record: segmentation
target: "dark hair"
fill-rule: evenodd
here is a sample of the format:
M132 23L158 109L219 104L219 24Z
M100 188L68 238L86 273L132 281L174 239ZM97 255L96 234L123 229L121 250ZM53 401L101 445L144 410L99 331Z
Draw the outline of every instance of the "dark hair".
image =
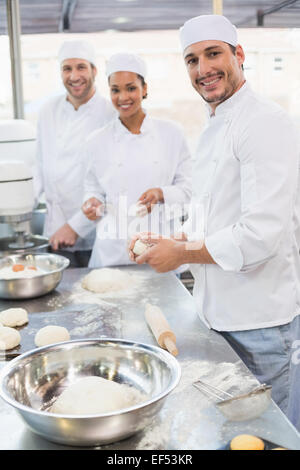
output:
M140 80L142 84L142 86L145 86L146 83L144 77L142 75L138 74L136 74L137 76Z
M145 80L143 76L139 74L136 74L138 79L141 81L142 86L143 88L146 84ZM143 97L143 99L146 99L148 94L146 93ZM110 75L108 78L108 82L109 84Z
M232 45L227 43L229 46L231 50L233 55L236 55L236 47ZM242 69L243 70L244 70L243 63L241 67Z
M140 80L143 87L147 84L146 83L145 80L143 76L139 74L137 74L138 79ZM146 99L148 95L147 92L143 97L143 99Z

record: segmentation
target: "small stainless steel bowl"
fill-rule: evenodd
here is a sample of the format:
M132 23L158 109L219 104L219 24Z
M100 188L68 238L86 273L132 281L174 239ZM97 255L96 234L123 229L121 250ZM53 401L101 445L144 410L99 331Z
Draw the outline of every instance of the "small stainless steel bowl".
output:
M15 264L34 265L47 273L30 278L21 279L0 279L0 298L5 299L23 299L34 298L48 293L55 289L61 280L64 271L69 265L69 260L63 256L47 253L26 253L22 254L14 254L0 259L0 269Z
M0 373L0 396L17 410L30 428L48 440L73 446L91 446L107 444L127 438L148 426L160 410L167 396L178 384L181 373L179 364L175 358L167 352L154 346L117 339L89 339L59 343L30 351L9 362ZM77 416L56 414L46 411L67 386L81 377L98 376L134 387L147 396L144 402L128 408L105 414Z

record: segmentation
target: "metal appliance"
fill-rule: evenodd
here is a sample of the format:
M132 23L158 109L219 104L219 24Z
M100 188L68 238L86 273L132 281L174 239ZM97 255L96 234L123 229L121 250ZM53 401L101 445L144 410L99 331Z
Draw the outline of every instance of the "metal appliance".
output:
M23 120L4 120L0 122L0 257L15 253L23 253L29 251L43 251L47 250L48 244L48 239L31 233L31 221L33 216L34 210L33 177L33 168L35 160L35 153L36 143L34 126Z

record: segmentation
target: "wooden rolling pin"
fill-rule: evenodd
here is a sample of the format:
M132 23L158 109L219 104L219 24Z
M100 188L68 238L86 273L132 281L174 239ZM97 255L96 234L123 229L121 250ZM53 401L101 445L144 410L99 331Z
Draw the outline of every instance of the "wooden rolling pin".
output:
M159 307L150 304L146 304L145 315L146 320L154 335L159 345L163 348L168 350L172 355L177 356L178 352L176 345L176 339L175 335L172 331L167 321Z

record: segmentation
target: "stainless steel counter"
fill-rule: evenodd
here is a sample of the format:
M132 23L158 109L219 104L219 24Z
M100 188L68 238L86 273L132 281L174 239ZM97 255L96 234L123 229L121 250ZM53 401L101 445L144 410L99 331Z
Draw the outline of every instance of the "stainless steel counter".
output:
M109 297L96 295L83 290L80 285L80 281L88 269L70 269L65 271L62 282L54 292L46 296L24 302L0 301L0 310L21 305L29 311L29 323L26 330L21 330L21 336L27 334L33 338L33 325L37 323L37 318L43 318L45 324L55 322L61 325L70 321L71 312L76 312L76 321L71 320L71 338L103 336L111 336L151 344L157 344L144 319L144 309L147 302L160 306L177 337L177 344L179 351L178 360L182 368L182 378L178 386L168 398L162 410L153 423L142 432L129 439L98 449L119 450L153 449L164 450L217 449L223 447L233 436L243 433L253 434L291 449L300 449L300 436L274 403L257 419L240 422L230 422L217 410L212 401L194 387L193 382L200 378L234 394L247 391L257 384L256 380L221 336L205 327L198 318L192 297L174 274L157 274L147 267L130 266L125 268L139 280L137 289L134 284L127 290ZM17 412L0 399L0 449L63 449L68 448L47 441L31 432L22 421Z

